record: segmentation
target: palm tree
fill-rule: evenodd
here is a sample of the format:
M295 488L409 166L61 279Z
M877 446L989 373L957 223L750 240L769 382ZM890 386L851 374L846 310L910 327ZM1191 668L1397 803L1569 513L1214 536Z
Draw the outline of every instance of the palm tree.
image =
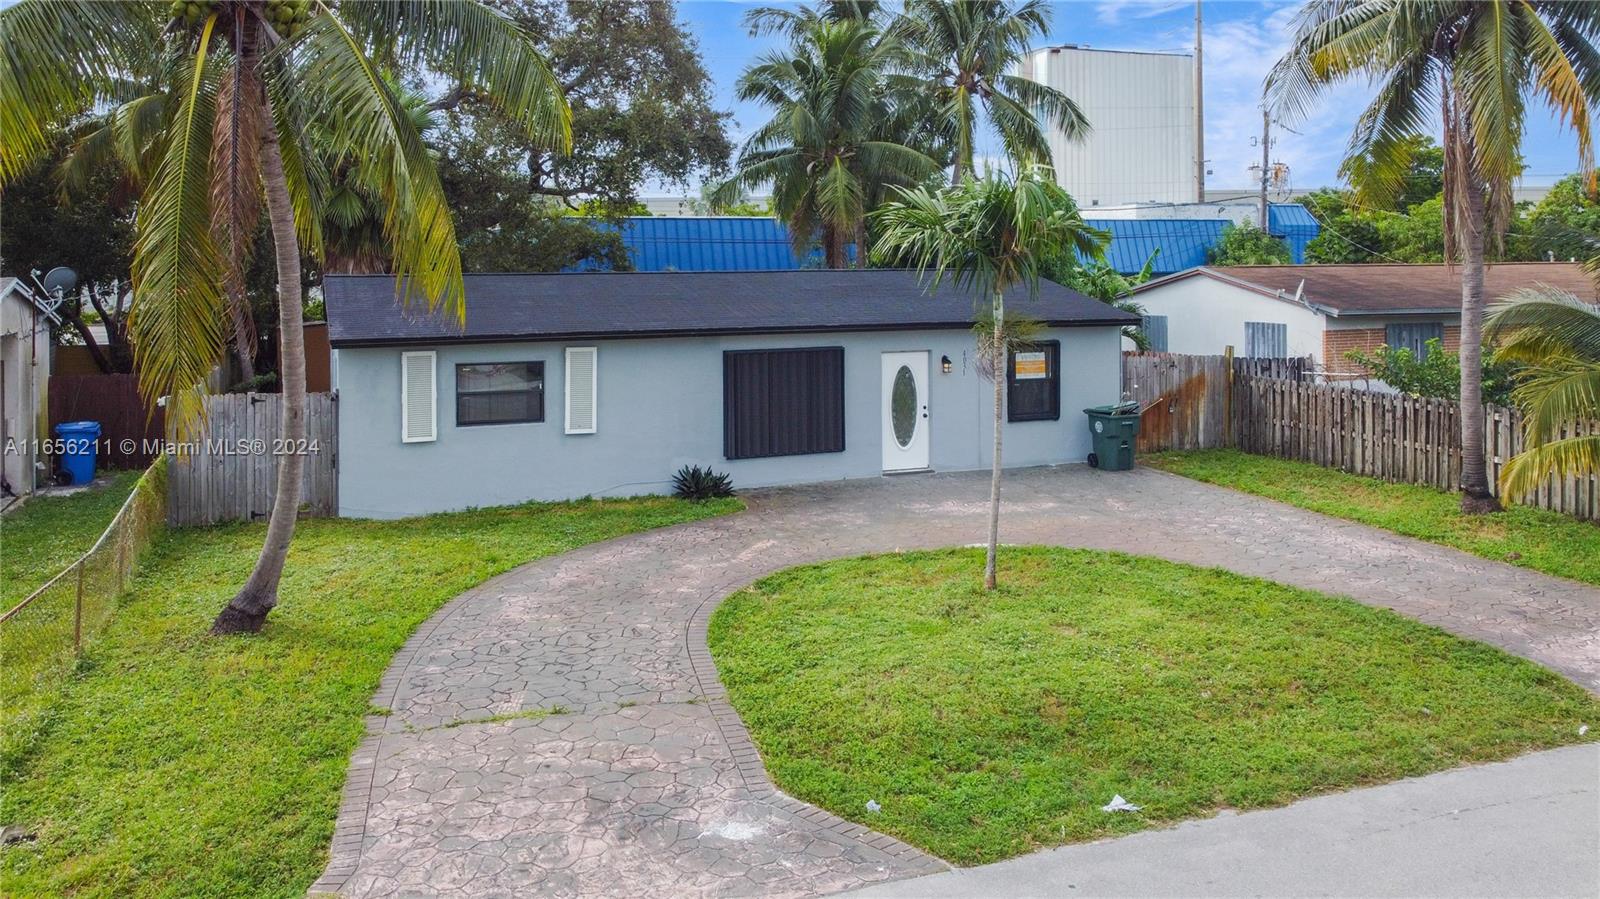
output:
M1487 338L1497 345L1496 358L1526 363L1512 397L1523 408L1525 449L1503 468L1500 480L1502 495L1514 497L1529 494L1548 478L1600 474L1600 434L1562 436L1563 425L1600 420L1600 307L1563 291L1543 287L1520 289L1489 309Z
M812 14L803 19L798 17L781 29L790 34L789 50L765 55L739 78L736 94L741 101L760 100L775 109L774 117L753 134L742 149L733 175L711 193L714 205L728 205L745 192L771 184L773 213L787 223L798 254L819 234L827 268L846 267L848 242L862 238L866 213L875 194L886 185L915 183L937 169L928 155L894 140L893 123L896 119L886 92L886 76L904 58L899 44L866 19L850 17L835 20Z
M1013 73L1035 38L1048 35L1049 7L1044 0L1028 0L1016 6L1002 0L909 0L896 29L917 57L913 69L932 92L938 123L955 150L951 184L958 184L973 168L977 107L980 103L992 128L999 136L1008 156L1019 166L1050 162L1050 150L1044 128L1051 125L1073 141L1088 135L1091 127L1080 109L1065 93Z
M1346 155L1358 195L1376 205L1391 204L1404 186L1416 134L1428 131L1435 114L1443 130L1446 253L1461 260L1462 300L1461 348L1462 510L1485 513L1500 508L1489 488L1485 464L1481 361L1484 306L1483 285L1486 245L1498 245L1513 211L1512 183L1519 173L1527 101L1532 98L1551 108L1574 132L1583 171L1593 170L1590 109L1600 98L1600 57L1593 43L1600 30L1600 4L1534 0L1313 0L1303 10L1291 48L1266 81L1270 102L1286 116L1306 115L1310 102L1329 85L1351 78L1371 78L1378 92L1357 123Z
M887 202L873 214L879 235L872 251L879 262L911 266L925 279L931 270L930 291L947 278L957 287L969 290L979 297L980 349L993 384L993 446L989 533L984 578L985 589L995 588L1002 463L1002 425L1008 349L1027 338L1017 323L1027 319L1007 312L1005 295L1020 284L1036 294L1043 265L1067 253L1102 254L1107 235L1087 226L1069 195L1057 185L1049 167L1033 165L1012 181L994 175L979 181L967 176L959 185L934 192L924 188L899 190L899 199Z
M379 196L398 300L463 315L464 291L454 231L434 164L378 62L440 72L484 97L531 137L565 148L570 142L570 116L551 72L530 38L514 22L478 2L274 0L193 0L173 6L174 18L163 22L164 3L101 3L94 0L22 0L0 12L0 41L29 52L0 54L0 186L17 176L44 150L51 126L127 99L128 76L159 60L161 103L135 98L155 118L158 159L140 203L132 277L135 300L130 325L142 390L150 398L168 396L168 420L183 435L199 426L202 384L225 350L227 306L222 286L228 269L218 234L245 226L251 204L263 204L270 225L277 275L284 441L294 446L305 438L305 365L302 326L301 251L319 258L324 249L321 220L324 179L306 136L319 131L338 135L340 145L382 173ZM285 453L279 461L276 492L262 552L245 584L213 623L212 633L256 631L272 608L297 517L303 456Z

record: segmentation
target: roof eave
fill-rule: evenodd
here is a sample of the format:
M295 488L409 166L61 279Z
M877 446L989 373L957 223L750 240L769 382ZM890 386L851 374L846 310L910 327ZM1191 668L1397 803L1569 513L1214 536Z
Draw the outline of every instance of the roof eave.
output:
M415 345L553 342L567 342L583 340L619 340L772 335L970 329L974 324L970 321L814 326L727 328L689 330L659 329L620 332L610 331L536 332L488 335L447 335L351 338L334 336L329 340L332 348L364 348ZM1048 319L1041 322L1045 327L1057 328L1126 326L1137 324L1141 319L1131 314L1118 312L1113 316L1090 319Z

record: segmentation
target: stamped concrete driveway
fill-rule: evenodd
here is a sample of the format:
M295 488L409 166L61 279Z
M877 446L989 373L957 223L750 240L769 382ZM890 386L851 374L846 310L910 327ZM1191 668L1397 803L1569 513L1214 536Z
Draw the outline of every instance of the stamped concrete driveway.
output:
M465 593L440 610L397 655L374 702L392 713L369 721L370 734L353 759L327 871L312 889L356 896L480 896L805 895L827 893L938 870L943 864L911 848L775 792L742 725L727 703L705 645L705 622L718 601L755 578L795 564L871 552L975 543L984 535L988 477L972 473L855 481L753 493L747 513L622 538L523 566ZM1067 466L1008 473L1003 540L1134 551L1348 595L1507 649L1600 691L1600 590L1150 470L1114 474Z

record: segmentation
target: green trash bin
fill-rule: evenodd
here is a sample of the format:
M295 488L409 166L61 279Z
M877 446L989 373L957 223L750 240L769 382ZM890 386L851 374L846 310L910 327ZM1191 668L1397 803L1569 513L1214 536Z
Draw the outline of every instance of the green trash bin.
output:
M1093 448L1087 459L1089 466L1105 470L1128 470L1133 467L1135 438L1138 432L1140 417L1139 405L1136 401L1086 408L1088 418Z

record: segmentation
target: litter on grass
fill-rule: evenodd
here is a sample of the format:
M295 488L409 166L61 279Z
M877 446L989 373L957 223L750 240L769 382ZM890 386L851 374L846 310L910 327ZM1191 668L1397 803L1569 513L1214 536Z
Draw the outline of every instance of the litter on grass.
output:
M1577 732L1579 736L1583 736L1587 734L1589 727L1587 724L1584 724L1579 727Z
M1140 811L1142 807L1129 802L1118 793L1112 798L1111 802L1101 808L1103 812L1135 812Z
M868 800L865 805L867 811L871 813L878 813L881 809L881 805L875 800Z

